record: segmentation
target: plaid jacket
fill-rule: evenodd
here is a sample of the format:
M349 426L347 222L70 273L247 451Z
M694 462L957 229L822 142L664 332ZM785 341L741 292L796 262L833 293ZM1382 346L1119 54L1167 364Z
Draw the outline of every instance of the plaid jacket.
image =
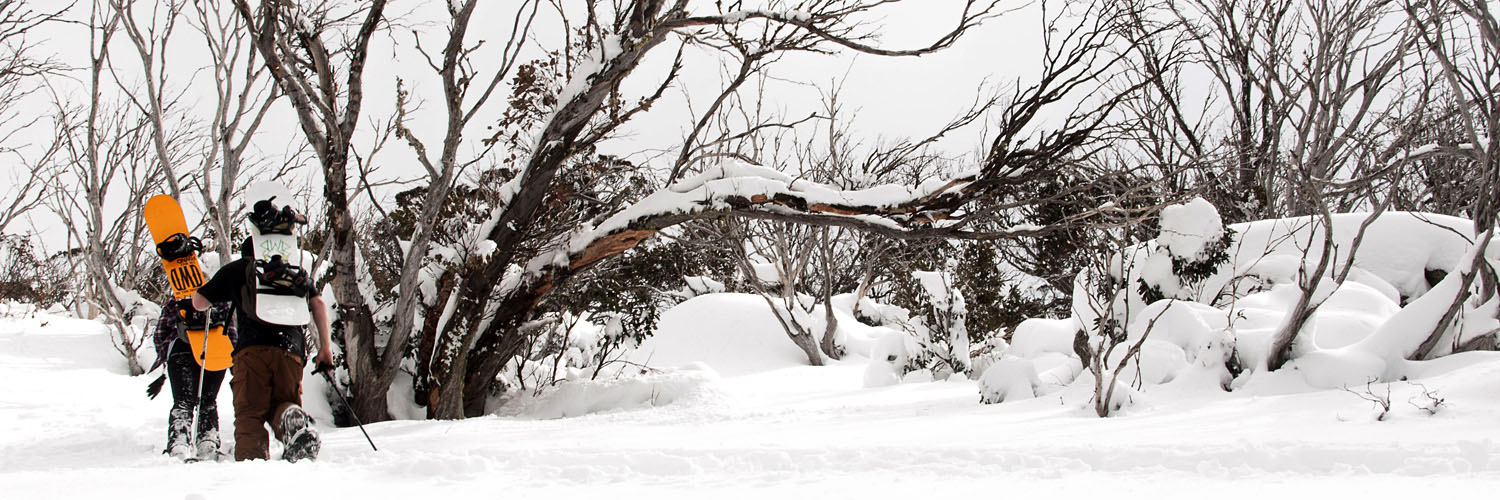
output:
M177 299L165 301L157 323L153 339L157 355L157 359L148 372L164 364L169 357L173 341L185 337L186 329L183 325L183 321ZM232 321L226 317L223 322L225 335L229 338L232 344L237 344L237 333ZM232 306L229 302L215 303L210 311L230 311Z

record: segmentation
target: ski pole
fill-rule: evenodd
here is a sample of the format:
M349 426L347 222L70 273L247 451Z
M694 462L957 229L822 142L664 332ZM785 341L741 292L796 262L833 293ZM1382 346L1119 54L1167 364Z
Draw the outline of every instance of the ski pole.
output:
M200 415L202 407L202 393L206 371L206 354L208 342L208 336L211 319L212 305L209 310L204 313L204 324L203 341L199 356L200 371L197 382L197 394L194 405L190 430L190 440L192 451L196 457L198 450L198 430ZM187 322L184 316L184 327ZM190 301L188 307L192 307Z
M316 368L314 372L322 375L338 397L356 423L374 451L379 452L377 448L363 426L361 421L352 407L329 375L334 366L330 364L319 364Z

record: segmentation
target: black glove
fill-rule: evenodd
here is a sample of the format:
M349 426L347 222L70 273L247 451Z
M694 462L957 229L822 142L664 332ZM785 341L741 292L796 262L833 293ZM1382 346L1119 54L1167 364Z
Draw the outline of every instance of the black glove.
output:
M148 395L148 399L154 399L159 394L166 379L166 375L163 374L149 384L146 393Z
M330 373L336 368L333 364L318 362L313 372L315 374L319 374Z

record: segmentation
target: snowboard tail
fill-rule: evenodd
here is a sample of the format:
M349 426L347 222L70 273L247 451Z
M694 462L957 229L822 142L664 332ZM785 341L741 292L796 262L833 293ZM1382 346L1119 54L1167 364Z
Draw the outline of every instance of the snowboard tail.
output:
M207 331L190 329L186 331L187 342L192 350L194 359L202 365L205 370L218 371L232 367L233 344L225 334L223 325L215 325ZM203 352L206 346L208 353Z

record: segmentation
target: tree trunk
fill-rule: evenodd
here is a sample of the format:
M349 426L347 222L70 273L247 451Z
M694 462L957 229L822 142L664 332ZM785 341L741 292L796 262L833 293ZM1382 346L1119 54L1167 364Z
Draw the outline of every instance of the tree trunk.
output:
M836 341L836 334L838 327L838 321L833 311L833 307L830 299L825 295L825 319L826 325L820 346L823 354L832 359L839 360L842 355Z
M795 345L802 350L807 357L810 365L815 366L821 366L825 364L817 339L801 324L797 320L791 308L800 307L796 302L795 294L789 301L786 297L782 297L782 304L778 304L774 299L764 293L760 294L765 300L785 332Z
M357 240L353 227L353 218L348 205L347 187L343 180L347 178L347 146L336 136L331 136L330 149L324 159L325 182L324 189L326 232L332 240L332 286L338 310L337 319L341 321L350 378L350 390L355 411L362 422L376 422L390 420L386 395L393 377L383 371L379 351L375 343L377 328L363 292L359 288L359 275L357 266ZM392 354L400 356L400 351Z
M1439 319L1427 336L1418 347L1407 359L1415 360L1427 359L1430 355L1446 332L1452 327L1455 319L1462 310L1465 303L1472 295L1471 291L1474 281L1479 274L1478 270L1488 266L1485 256L1488 245L1494 234L1494 230L1488 230L1478 234L1477 247L1473 250L1475 254L1464 270L1460 269L1460 281L1459 288L1450 306Z
M331 241L332 286L336 303L336 316L345 344L354 410L363 422L390 420L385 396L395 373L384 369L375 341L377 333L373 316L360 289L357 262L358 245L347 193L349 151L362 106L363 94L362 76L371 37L383 19L386 0L374 0L370 2L356 37L338 50L328 52L320 35L297 25L290 34L281 30L283 19L299 17L296 3L286 0L266 0L259 7L259 25L247 0L235 0L234 5L246 27L255 32L254 41L270 74L290 99L300 126L323 166L326 235ZM346 53L350 63L343 75L347 80L340 90L336 82L339 73L330 63L330 53ZM402 356L402 346L388 347L387 355ZM296 48L282 43L287 37L296 40ZM297 49L305 54L288 53Z
M810 366L824 366L826 363L822 355L818 342L811 333L804 332L800 332L795 334L789 334L792 341L805 353L808 358Z
M464 417L465 383L470 357L469 349L463 348L471 344L471 335L466 335L456 341L447 343L455 349L452 354L443 355L440 362L434 368L434 388L431 394L429 413L435 419L459 419Z
M1322 222L1324 231L1323 246L1319 262L1315 270L1306 277L1306 282L1301 285L1302 292L1296 304L1289 313L1286 321L1275 334L1267 363L1268 370L1273 371L1278 370L1292 357L1294 344L1306 323L1321 304L1313 304L1312 299L1316 294L1332 260L1333 246L1333 235L1332 218L1325 210Z

